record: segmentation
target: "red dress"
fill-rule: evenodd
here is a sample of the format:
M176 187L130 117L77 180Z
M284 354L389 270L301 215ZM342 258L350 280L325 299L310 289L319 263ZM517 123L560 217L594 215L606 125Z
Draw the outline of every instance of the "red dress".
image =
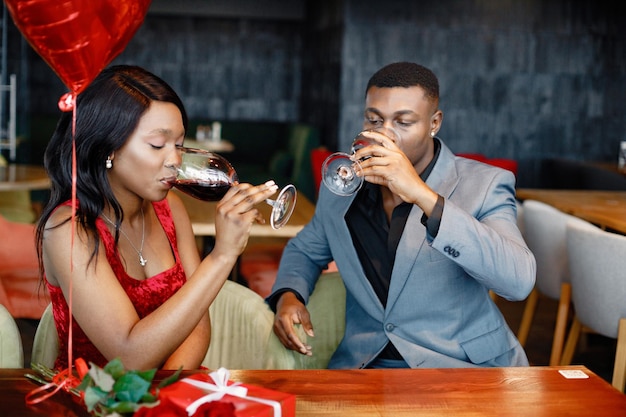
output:
M131 277L126 273L116 248L113 236L102 219L98 218L95 223L101 239L106 251L106 257L116 275L118 280L136 309L138 315L141 319L151 313L173 295L187 281L178 253L174 223L167 200L152 203L153 207L170 243L175 259L175 265L171 268L145 280L138 280ZM53 307L53 314L59 338L59 355L55 363L55 368L61 370L68 368L68 351L69 309L61 288L47 284ZM72 359L83 358L87 363L92 362L102 368L108 361L89 340L75 320L72 320L73 332L72 340L73 352Z

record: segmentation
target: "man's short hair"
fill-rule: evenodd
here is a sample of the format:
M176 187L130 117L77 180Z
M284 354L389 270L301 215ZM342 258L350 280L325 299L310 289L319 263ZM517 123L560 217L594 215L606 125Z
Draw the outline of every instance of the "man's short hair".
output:
M419 86L424 89L427 97L434 99L439 99L439 84L436 75L429 69L419 64L408 62L397 62L388 65L377 71L370 79L367 85L366 94L371 87L385 88L402 87L409 88L407 87Z

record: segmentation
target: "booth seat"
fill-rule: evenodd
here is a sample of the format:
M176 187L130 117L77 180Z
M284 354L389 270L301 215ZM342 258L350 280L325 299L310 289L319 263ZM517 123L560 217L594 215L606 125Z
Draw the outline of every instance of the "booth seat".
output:
M281 258L286 242L272 242L270 243L258 243L247 247L240 257L239 266L239 279L249 288L264 298L270 295L272 287L275 282ZM327 267L324 272L329 273L337 270L334 260Z
M14 191L4 191L0 192L0 216L1 216L10 221L25 223L33 223L36 219L36 215L31 198L30 191L26 190L16 190Z
M275 281L280 261L286 242L284 241L270 242L262 242L253 244L249 244L240 257L238 274L240 282L264 298L268 296Z
M488 159L486 156L480 153L458 153L457 156L460 156L466 158L475 160L486 163Z
M321 172L322 166L326 158L332 154L333 152L324 147L319 147L311 151L311 164L315 186L316 198L319 193L319 189L322 181L322 174Z
M518 170L518 163L515 159L499 158L489 158L483 154L477 153L458 153L455 155L462 157L475 160L491 165L506 169L512 172L517 178Z
M326 369L332 355L343 337L345 329L345 288L340 275L336 272L325 274L319 279L307 305L315 328L315 338L308 337L300 325L296 325L296 330L303 341L312 346L313 356L306 356L287 349L282 345L272 330L274 314L260 295L233 281L226 281L209 309L212 322L211 343L202 365L210 369L222 367L232 369ZM35 334L31 355L31 362L41 364L52 368L59 353L59 342L50 304L41 318Z
M4 305L14 318L20 318L39 319L49 302L49 298L44 285L40 285L39 271L34 239L35 235L35 225L9 221L0 215L0 260L0 304Z

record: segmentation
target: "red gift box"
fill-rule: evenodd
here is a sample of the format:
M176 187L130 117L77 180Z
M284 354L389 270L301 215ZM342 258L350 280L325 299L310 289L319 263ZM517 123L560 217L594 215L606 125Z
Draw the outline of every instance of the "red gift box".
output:
M197 408L208 402L216 401L231 403L235 409L235 416L240 417L252 416L259 417L295 417L295 395L285 393L256 386L237 383L229 380L230 372L223 368L208 374L200 373L189 376L160 390L159 398L162 403L169 403L168 406L174 405L186 411L186 415L193 416Z

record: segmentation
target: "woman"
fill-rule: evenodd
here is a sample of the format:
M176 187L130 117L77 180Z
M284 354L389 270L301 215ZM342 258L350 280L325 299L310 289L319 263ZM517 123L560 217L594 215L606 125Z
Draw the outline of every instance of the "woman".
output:
M215 247L205 259L200 260L188 215L180 199L170 191L177 167L181 164L181 149L187 126L187 116L180 98L164 81L139 67L129 66L114 66L104 70L78 98L75 135L77 213L72 217L72 116L68 112L62 116L47 148L44 161L52 182L51 197L42 214L37 231L37 244L41 271L50 293L60 344L60 353L55 364L56 369L66 369L70 302L73 319L73 359L80 357L101 366L117 356L127 369L176 368L194 369L199 367L209 346L211 329L208 310L246 245L251 225L261 217L254 206L274 194L277 188L273 181L258 186L239 184L231 188L217 206Z

